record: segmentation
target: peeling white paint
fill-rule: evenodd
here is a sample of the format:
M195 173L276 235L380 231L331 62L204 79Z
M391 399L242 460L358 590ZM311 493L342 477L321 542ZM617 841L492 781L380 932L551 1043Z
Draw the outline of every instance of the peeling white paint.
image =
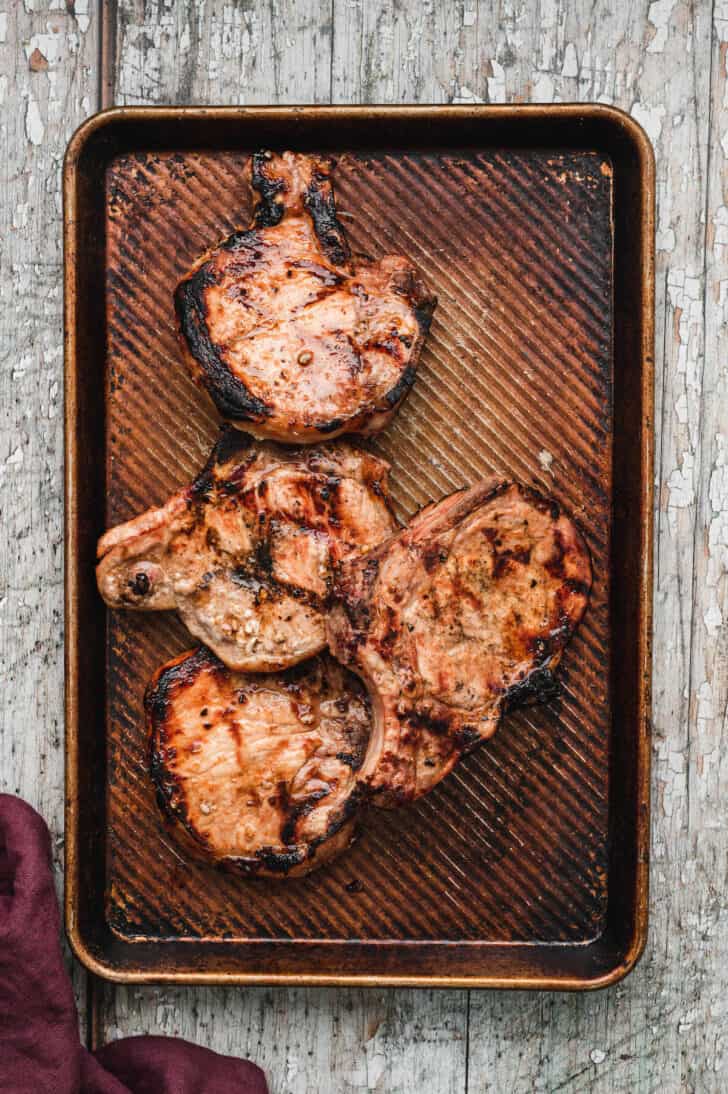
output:
M18 445L9 456L5 459L4 464L6 468L18 468L23 465L24 457L22 448Z
M50 65L56 65L61 59L64 46L64 41L58 34L48 33L38 33L31 36L29 40L24 46L25 55L28 61L36 49L43 55Z
M728 245L728 207L721 205L717 209L713 217L714 233L714 246L719 247Z
M487 78L488 94L489 101L492 103L502 103L506 101L505 75L505 69L495 60L491 61L493 75Z
M677 334L676 346L671 347L671 356L677 348L677 358L674 365L676 377L682 382L682 391L676 397L676 413L685 417L688 430L690 447L693 452L697 450L700 434L698 417L703 361L703 284L702 277L682 268L674 267L668 270L667 283L668 299L672 312L673 339ZM681 394L685 394L685 402L680 402Z
M606 1058L606 1054L603 1050L599 1049L593 1049L590 1053L590 1058L592 1062L596 1065L603 1063Z
M658 250L669 252L674 251L676 243L675 231L672 225L673 207L673 181L671 172L667 172L657 181L657 210L658 224L656 234L656 245Z
M716 601L712 600L709 604L708 608L703 614L703 619L706 630L710 638L714 638L718 635L723 623L723 615Z
M678 420L681 425L687 424L688 420L688 404L686 392L682 392L676 401L674 409Z
M673 228L668 226L659 228L656 233L656 246L659 251L671 253L675 250L676 242L676 237Z
M695 500L694 476L695 470L695 462L693 452L685 451L682 455L680 467L674 469L668 479L669 498L668 505L668 510L683 509L693 505Z
M728 572L728 466L725 435L717 434L715 440L716 452L710 477L709 489L710 519L708 529L708 561L706 577L706 586L708 594L708 606L704 615L704 622L710 637L715 637L723 623L723 607L721 603L721 591L725 597L728 593L726 588L720 589L724 578Z
M667 41L669 20L675 5L676 0L657 0L649 5L648 19L655 31L654 36L647 47L647 53L663 53Z
M666 108L662 104L654 106L638 101L633 104L630 112L633 118L644 128L653 144L657 144L661 136L663 120L666 114Z
M7 33L7 13L3 12L0 15L0 44L6 43Z
M558 0L541 0L539 7L540 24L541 56L538 67L541 71L552 72L557 45L557 35L559 23L559 9Z
M22 203L17 205L13 213L12 225L14 229L21 229L26 227L28 222L28 217L29 203Z
M567 44L564 55L564 59L562 69L562 76L569 78L577 77L579 74L579 67L576 49L575 45L571 42Z
M25 126L27 138L33 145L37 146L42 143L45 131L37 101L33 97L29 97L26 110Z
M458 88L457 92L452 99L453 104L472 104L483 103L483 99L478 96L467 86L463 86Z
M551 76L547 74L540 74L533 85L533 102L550 103L554 102L555 96L555 87L554 82Z
M90 24L89 9L89 0L74 0L74 13L78 27L81 33L85 34Z

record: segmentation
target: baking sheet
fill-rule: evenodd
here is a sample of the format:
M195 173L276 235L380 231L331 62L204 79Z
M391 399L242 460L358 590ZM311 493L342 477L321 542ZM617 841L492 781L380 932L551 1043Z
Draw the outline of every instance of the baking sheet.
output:
M90 669L99 692L94 717L100 786L82 784L79 711L70 708L71 853L69 923L72 942L96 971L122 979L186 979L541 984L578 987L621 974L636 957L645 931L647 630L651 371L646 348L651 323L649 159L635 126L608 110L590 136L572 116L553 126L514 109L510 127L498 112L456 111L442 134L442 110L382 112L302 109L302 113L217 111L211 127L199 111L115 111L82 139L65 197L82 203L87 249L72 240L69 332L87 325L70 347L71 392L94 385L100 419L84 442L93 448L94 482L79 481L89 520L70 529L71 600L81 595L90 621L69 629L69 644L100 640ZM96 534L165 499L200 469L219 428L214 408L188 377L176 343L171 293L177 279L203 250L249 220L250 196L244 170L249 153L262 145L332 150L337 206L355 252L405 253L440 299L413 393L373 448L392 462L393 497L402 518L427 501L496 471L552 494L579 523L592 553L595 577L589 612L565 654L556 701L506 715L497 733L427 797L394 814L370 810L356 845L330 867L296 881L247 881L189 860L168 836L147 773L141 697L154 668L193 644L173 614L106 612L84 569ZM67 426L77 457L82 425L77 402ZM630 496L638 501L635 530L625 538ZM646 205L628 237L628 203Z

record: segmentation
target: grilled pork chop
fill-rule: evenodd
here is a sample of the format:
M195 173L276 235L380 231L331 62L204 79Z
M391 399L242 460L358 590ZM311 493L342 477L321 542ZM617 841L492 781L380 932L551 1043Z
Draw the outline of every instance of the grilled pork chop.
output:
M288 672L272 676L234 673L202 647L163 666L152 679L145 700L150 742L151 772L161 807L177 824L174 830L189 851L249 875L298 876L324 864L349 845L352 839L355 807L350 791L366 748L370 729L370 703L358 679L325 654Z
M257 194L253 227L237 232L201 258L179 284L174 295L180 333L192 372L209 392L222 416L255 436L306 444L346 432L371 433L383 427L409 390L436 302L425 290L412 265L405 257L389 255L379 261L352 259L343 228L337 220L331 180L331 162L326 158L285 152L281 154L259 153L251 158L251 183Z
M494 733L504 708L540 696L553 682L551 675L585 610L592 581L588 550L573 523L560 513L554 502L518 485L491 481L452 495L422 511L407 528L367 554L343 563L336 591L340 599L329 616L327 628L330 651L363 678L373 703L373 727L368 752L357 779L376 804L389 806L423 795L449 772L463 752Z
M262 671L284 668L320 651L325 645L324 611L328 601L334 564L347 555L376 545L397 527L388 503L388 463L344 443L314 448L285 449L271 443L257 443L233 429L226 429L197 480L163 505L107 532L98 543L97 581L101 594L111 607L159 610L175 608L191 633L211 648L225 664L237 670Z

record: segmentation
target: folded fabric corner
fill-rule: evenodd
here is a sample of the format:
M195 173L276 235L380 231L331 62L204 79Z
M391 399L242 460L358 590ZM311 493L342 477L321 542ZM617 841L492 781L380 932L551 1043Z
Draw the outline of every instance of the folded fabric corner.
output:
M60 946L60 915L53 882L50 835L44 821L32 807L15 796L0 793L0 1089L5 1094L269 1094L263 1072L253 1063L219 1055L207 1049L170 1037L144 1036L121 1039L92 1054L81 1045L74 996Z

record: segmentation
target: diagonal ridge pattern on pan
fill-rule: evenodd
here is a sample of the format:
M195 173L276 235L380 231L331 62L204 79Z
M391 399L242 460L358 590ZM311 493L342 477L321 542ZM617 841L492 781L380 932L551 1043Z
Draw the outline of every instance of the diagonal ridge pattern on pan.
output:
M610 164L589 153L553 155L511 151L460 155L341 155L335 174L337 200L355 253L404 253L418 266L440 301L414 389L394 422L372 444L393 465L393 497L401 517L428 500L496 471L556 494L587 536L596 578L588 612L564 657L561 698L547 706L509 713L493 738L429 795L392 818L375 810L366 817L364 835L348 854L325 870L298 881L248 883L182 860L162 828L147 771L141 705L144 686L156 667L192 644L176 619L111 612L108 635L109 815L107 913L115 931L132 937L586 941L600 933L605 918L608 773L608 597L611 466L611 312L603 303L611 297ZM149 154L113 163L107 177L108 470L106 527L162 502L200 467L218 428L207 397L195 387L180 360L170 290L199 252L250 219L250 198L244 178L245 153L191 154ZM558 317L547 303L559 299Z

